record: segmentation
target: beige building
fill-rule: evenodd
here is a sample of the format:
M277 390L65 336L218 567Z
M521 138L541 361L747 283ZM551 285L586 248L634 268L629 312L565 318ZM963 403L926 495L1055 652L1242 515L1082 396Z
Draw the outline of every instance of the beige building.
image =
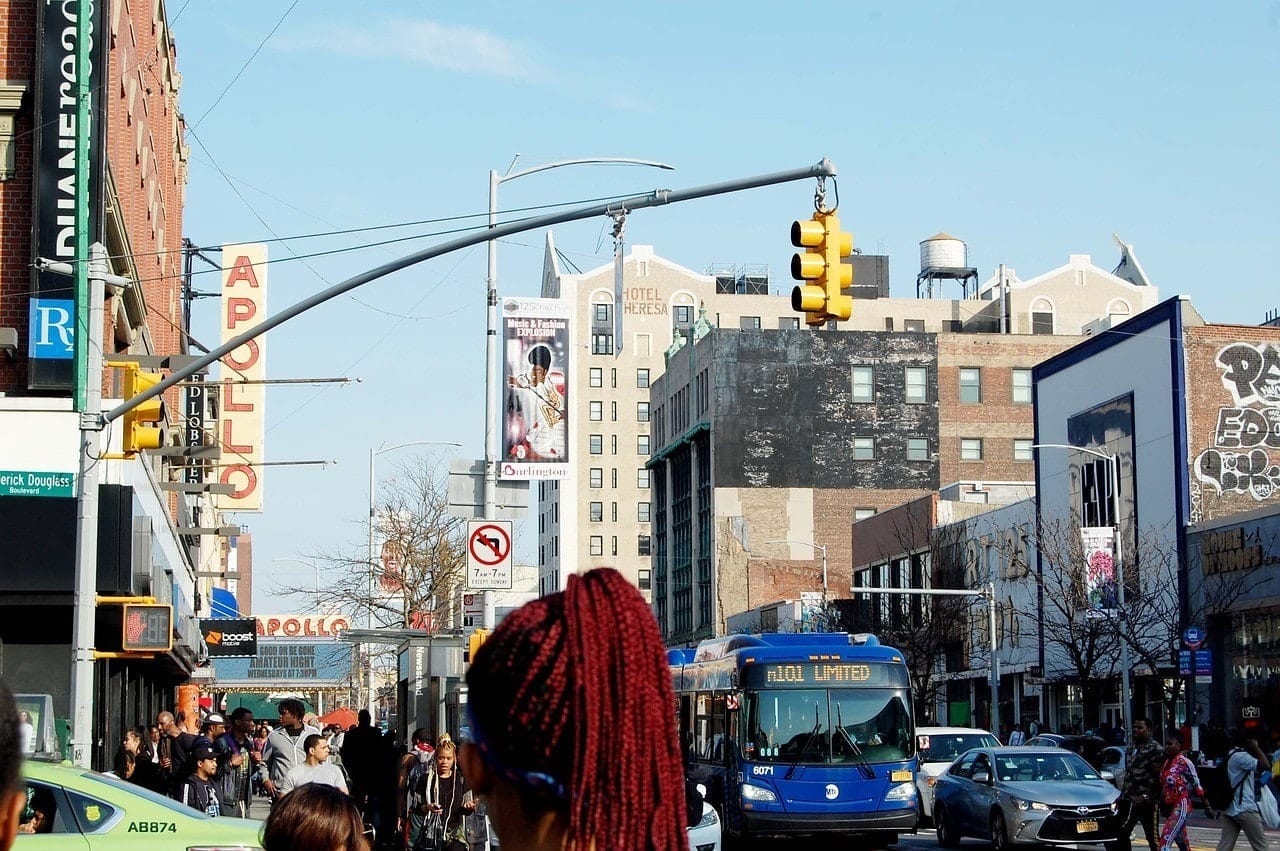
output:
M808 331L790 305L791 280L771 281L765 271L701 274L655 255L652 246L633 245L623 260L623 321L620 353L614 335L615 268L612 263L579 274L564 271L548 233L541 295L573 303L573 353L569 368L572 385L568 394L571 473L566 479L538 482L539 593L562 589L569 573L599 566L615 566L643 590L651 592L654 502L647 462L658 448L651 431L650 385L665 372L668 353L678 332L682 345L690 339L695 321L720 329ZM994 335L1001 331L1000 308L1005 306L1005 333L1076 336L1109 314L1137 313L1156 302L1157 292L1142 279L1130 281L1092 265L1087 256L1074 254L1067 265L1023 283L1009 270L981 286L974 297L962 299L866 297L855 300L853 318L838 329ZM865 258L868 269L879 269L880 280L856 280L856 291L868 296L888 293L887 258ZM802 540L812 540L813 530L795 532ZM944 475L959 470L959 465L943 464ZM668 429L662 443L680 439Z

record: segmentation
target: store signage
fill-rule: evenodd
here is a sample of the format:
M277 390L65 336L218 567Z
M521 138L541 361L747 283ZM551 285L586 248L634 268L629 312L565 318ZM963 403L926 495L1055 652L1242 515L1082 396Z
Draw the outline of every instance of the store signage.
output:
M214 660L214 681L219 689L250 688L265 688L278 689L350 686L353 669L353 647L345 643L329 641L303 641L279 639L264 639L259 642L257 655L252 658L224 658Z
M232 484L236 490L230 495L216 497L222 511L261 512L263 505L263 469L265 438L265 423L266 335L261 335L237 348L223 358L220 441L224 462L219 479L222 484ZM267 319L267 250L264 244L223 245L222 252L222 343L227 343Z
M200 624L201 632L211 658L234 657L251 657L257 654L257 626L254 618L217 618L215 619L201 619Z
M0 496L70 497L75 496L74 487L75 477L73 473L21 471L0 471Z
M318 637L335 638L352 627L351 619L345 615L306 615L272 614L257 616L256 632L258 636L273 637Z

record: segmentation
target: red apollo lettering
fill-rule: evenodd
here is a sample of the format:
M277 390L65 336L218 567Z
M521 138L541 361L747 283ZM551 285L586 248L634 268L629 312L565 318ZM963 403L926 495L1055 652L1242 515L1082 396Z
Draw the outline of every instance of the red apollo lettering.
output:
M240 477L244 484L236 486L236 490L229 497L233 499L241 499L253 493L257 486L257 477L251 466L244 464L235 464L224 468L218 480L224 484L233 484L232 477Z
M253 264L246 255L238 255L231 270L228 274L225 286L230 287L239 283L246 284L251 287L258 289L259 285Z
M244 297L231 297L226 300L226 328L233 331L238 324L247 322L258 314L258 305L253 299Z

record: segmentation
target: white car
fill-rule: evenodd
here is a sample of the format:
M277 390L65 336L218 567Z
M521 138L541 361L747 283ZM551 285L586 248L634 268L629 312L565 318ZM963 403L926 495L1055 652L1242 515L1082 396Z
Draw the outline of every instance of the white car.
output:
M974 748L998 747L1000 743L990 732L977 728L955 727L918 727L916 733L919 768L916 775L920 820L933 819L933 788L939 776L961 755Z
M689 847L691 851L722 851L722 829L718 814L712 805L705 800L706 788L699 783L699 791L704 796L702 812L702 817L698 824L688 828Z

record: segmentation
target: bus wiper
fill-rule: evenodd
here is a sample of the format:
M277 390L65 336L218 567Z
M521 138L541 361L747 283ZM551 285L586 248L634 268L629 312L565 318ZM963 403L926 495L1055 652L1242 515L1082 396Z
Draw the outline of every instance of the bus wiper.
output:
M851 748L855 758L855 765L863 777L868 780L874 779L874 771L868 763L861 749L842 724L842 715L840 705L837 701L837 728Z
M810 733L802 749L790 766L787 773L783 779L790 780L795 770L802 761L821 730L821 722L819 714L819 709L815 704L815 727Z

